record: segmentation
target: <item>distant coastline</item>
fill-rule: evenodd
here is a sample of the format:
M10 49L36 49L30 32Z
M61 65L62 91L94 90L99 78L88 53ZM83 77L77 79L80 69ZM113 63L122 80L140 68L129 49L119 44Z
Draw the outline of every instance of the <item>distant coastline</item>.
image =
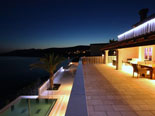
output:
M25 49L10 51L12 52L1 53L0 56L13 56L28 57L41 57L52 52L57 55L59 55L65 57L73 57L88 56L90 53L90 46L75 46L73 47L69 47L59 48L55 48L39 49Z
M1 93L4 93L0 95L0 108L4 107L5 105L20 95L25 94L33 95L38 93L38 88L42 83L48 79L48 74L43 71L37 69L30 71L29 65L34 62L39 61L39 58L44 56L46 54L53 53L56 55L62 56L69 60L74 59L75 61L79 59L79 57L84 56L89 56L90 54L90 46L77 46L73 47L58 48L38 49L30 49L16 50L9 52L0 54L0 78L1 76L0 85ZM59 67L66 64L62 64L57 68L61 68Z

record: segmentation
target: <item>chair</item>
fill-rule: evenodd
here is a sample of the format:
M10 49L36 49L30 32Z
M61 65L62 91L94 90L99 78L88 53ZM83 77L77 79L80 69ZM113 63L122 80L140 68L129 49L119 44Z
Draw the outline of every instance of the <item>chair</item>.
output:
M147 69L143 68L142 68L137 64L132 64L133 68L133 78L134 76L135 71L137 74L137 79L139 76L140 74L140 78L144 73L145 78L147 75Z
M116 60L112 60L113 67L114 66L116 66Z

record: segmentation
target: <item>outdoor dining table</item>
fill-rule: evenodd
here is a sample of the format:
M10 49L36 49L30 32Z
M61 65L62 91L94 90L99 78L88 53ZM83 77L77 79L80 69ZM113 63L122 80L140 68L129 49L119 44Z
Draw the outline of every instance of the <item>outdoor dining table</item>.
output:
M144 66L144 68L148 68L150 71L150 79L155 79L155 64L141 64L139 65L143 68Z

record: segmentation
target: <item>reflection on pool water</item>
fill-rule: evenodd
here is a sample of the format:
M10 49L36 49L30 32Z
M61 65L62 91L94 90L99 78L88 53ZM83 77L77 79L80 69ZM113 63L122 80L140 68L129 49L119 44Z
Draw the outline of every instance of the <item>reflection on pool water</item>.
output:
M1 114L0 115L1 116L48 116L53 107L56 102L56 99L22 99L20 100L15 104L9 108L4 112Z

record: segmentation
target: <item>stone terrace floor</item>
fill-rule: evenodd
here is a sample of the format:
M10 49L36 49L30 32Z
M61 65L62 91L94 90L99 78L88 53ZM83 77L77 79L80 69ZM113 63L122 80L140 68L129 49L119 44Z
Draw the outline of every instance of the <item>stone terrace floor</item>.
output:
M122 71L115 70L115 69L107 65L103 64L94 64L96 65L90 64L85 64L87 65L83 65L83 68L85 88L87 102L87 106L88 114L90 116L155 116L155 80L153 80L142 78L133 78L132 75L126 73Z

